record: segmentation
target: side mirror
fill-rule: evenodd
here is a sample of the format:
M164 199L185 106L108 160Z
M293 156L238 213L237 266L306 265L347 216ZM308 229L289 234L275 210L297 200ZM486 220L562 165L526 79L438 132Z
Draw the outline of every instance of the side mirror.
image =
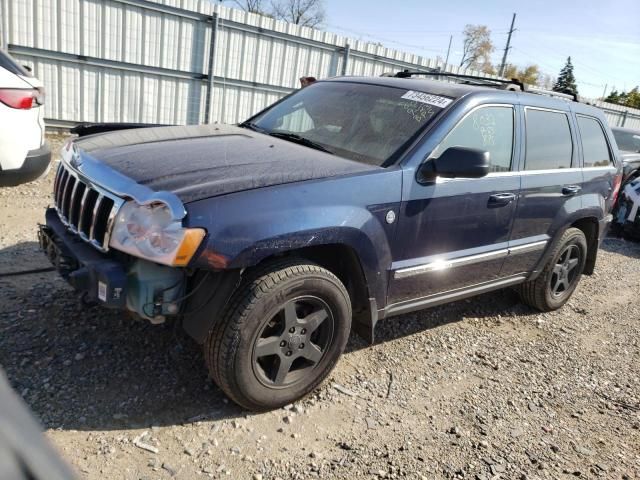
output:
M485 176L489 173L490 159L490 153L482 150L457 146L446 149L437 159L429 159L420 166L418 172L418 181L421 183L432 181L438 176L445 178L480 178Z

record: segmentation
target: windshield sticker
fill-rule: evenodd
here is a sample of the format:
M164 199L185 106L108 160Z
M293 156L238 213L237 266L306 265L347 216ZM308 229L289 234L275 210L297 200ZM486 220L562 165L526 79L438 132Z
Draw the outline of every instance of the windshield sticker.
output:
M434 110L432 106L425 104L420 104L405 102L401 104L405 110L413 119L416 123L421 123L430 118L434 116L436 112Z
M452 101L452 99L432 94L410 90L405 93L401 98L418 102L434 106L441 108L444 108L449 105Z

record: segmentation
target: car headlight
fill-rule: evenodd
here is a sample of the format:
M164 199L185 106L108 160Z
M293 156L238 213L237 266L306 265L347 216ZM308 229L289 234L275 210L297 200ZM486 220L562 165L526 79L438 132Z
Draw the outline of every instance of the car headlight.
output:
M119 211L115 220L110 241L110 246L121 251L159 263L174 266L183 266L187 265L196 251L205 235L205 230L200 228L183 228L180 222L174 220L168 207L164 204L140 205L134 202L126 202Z

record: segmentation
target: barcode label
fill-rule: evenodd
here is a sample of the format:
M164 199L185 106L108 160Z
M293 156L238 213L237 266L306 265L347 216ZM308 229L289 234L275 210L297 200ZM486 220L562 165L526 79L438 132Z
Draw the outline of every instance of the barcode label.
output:
M411 100L427 104L441 108L444 108L449 105L452 101L452 99L432 94L421 92L413 91L409 91L400 98L404 99Z

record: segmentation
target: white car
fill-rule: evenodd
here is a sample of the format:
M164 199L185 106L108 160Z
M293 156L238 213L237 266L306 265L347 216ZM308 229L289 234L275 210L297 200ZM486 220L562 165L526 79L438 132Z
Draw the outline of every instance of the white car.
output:
M0 49L0 187L13 186L35 180L46 174L50 166L51 154L49 147L45 140L44 110L42 106L44 102L44 91L42 83L34 77L23 67L19 65L5 52Z

